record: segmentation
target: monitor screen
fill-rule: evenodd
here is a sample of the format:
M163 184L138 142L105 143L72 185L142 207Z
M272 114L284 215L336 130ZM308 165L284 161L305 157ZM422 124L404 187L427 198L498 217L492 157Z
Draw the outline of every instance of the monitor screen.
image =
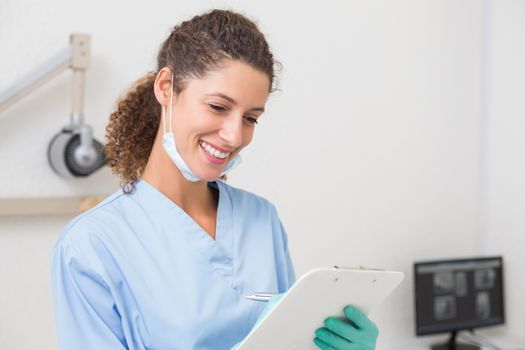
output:
M503 282L503 262L501 257L485 257L479 258L448 260L414 263L415 300L416 320L416 334L419 335L448 332L458 330L475 328L504 323Z

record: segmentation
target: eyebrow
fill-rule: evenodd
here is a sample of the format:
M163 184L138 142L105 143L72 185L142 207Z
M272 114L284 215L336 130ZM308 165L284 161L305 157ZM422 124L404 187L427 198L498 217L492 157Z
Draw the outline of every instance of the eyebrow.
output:
M222 98L226 100L235 105L238 103L231 97L222 93L216 92L214 93L204 94L207 96L214 96ZM255 108L251 108L250 111L258 111L263 112L265 111L264 107L253 107Z

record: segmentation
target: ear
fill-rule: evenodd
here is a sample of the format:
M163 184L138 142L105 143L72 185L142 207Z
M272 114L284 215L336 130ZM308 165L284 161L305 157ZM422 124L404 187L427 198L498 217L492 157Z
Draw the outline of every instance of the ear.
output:
M154 86L154 91L157 101L163 106L169 106L170 91L172 76L172 71L167 67L163 67L158 73L155 79Z

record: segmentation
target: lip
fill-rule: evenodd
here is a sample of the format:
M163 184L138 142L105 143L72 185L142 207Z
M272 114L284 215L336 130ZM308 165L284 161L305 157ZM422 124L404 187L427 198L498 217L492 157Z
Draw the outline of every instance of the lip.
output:
M202 146L199 145L199 147L202 153L206 158L208 161L214 164L219 165L223 164L227 161L229 157L227 157L223 159L212 156L207 153Z
M201 139L200 141L202 141L208 144L214 148L222 152L226 153L230 153L233 151L218 146L206 140Z
M223 158L219 158L209 155L203 147L199 144L199 148L200 148L202 153L207 160L211 163L215 164L216 165L221 165L227 162L229 158L230 157ZM209 142L203 141L207 143ZM210 146L212 145L210 144L209 144Z

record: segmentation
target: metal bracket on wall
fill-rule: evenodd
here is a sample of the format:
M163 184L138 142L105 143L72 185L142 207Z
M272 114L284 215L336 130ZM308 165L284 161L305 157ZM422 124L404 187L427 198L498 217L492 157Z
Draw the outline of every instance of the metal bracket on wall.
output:
M72 92L71 96L72 104L69 124L64 126L52 139L47 149L48 163L56 174L65 177L85 177L100 169L105 165L107 160L103 151L103 145L94 138L92 127L85 122L83 113L84 107L85 74L90 65L90 34L75 33L70 35L69 46L33 71L0 93L0 113L56 76L63 71L68 69L72 70Z
M80 196L76 197L55 197L33 198L0 198L0 217L13 216L28 216L51 215L76 215L90 209L98 204L107 196L102 195L100 196L88 196L84 197Z
M84 88L84 76L90 62L90 34L85 34L75 33L70 35L70 45L49 59L38 67L10 86L3 91L0 91L0 112L5 110L49 81L62 72L69 68L73 71L72 90L72 116L81 117L83 112Z

